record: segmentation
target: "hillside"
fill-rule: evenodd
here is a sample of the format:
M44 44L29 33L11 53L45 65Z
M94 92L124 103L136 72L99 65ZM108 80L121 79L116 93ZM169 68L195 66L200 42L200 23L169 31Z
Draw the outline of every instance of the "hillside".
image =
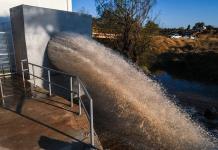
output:
M218 35L216 36L205 35L201 35L196 39L194 40L181 38L179 39L173 39L163 36L156 36L152 37L151 44L152 50L153 50L159 54L162 53L170 51L182 52L187 51L193 50L196 51L206 51L210 50L214 51L218 51Z
M184 39L173 39L162 36L156 36L152 38L151 46L153 51L158 55L155 62L152 67L157 69L157 68L165 70L183 78L194 80L198 80L213 83L218 83L218 37L214 36L204 35L200 35L196 40Z

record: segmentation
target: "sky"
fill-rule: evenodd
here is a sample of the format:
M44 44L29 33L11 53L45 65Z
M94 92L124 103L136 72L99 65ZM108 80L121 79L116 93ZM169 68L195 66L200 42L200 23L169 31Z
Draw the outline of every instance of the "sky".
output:
M154 6L151 13L152 18L157 18L155 21L162 27L186 27L190 24L192 26L197 22L204 22L208 25L212 25L218 27L218 0L157 0L157 2ZM93 16L97 16L97 14L95 4L95 0L73 0L72 4L73 6L73 11L82 11L92 15Z

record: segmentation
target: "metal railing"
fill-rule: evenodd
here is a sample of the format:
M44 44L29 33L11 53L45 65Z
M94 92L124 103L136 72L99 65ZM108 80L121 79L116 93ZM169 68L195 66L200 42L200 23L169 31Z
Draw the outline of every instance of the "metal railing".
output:
M28 73L30 77L31 76L32 76L33 82L34 87L36 87L36 78L48 83L49 95L50 97L52 94L52 86L54 86L65 90L70 92L70 107L73 107L73 101L75 93L78 97L79 109L79 115L81 115L82 111L81 107L83 107L85 113L89 121L90 127L90 142L93 147L94 145L94 134L93 115L93 100L90 95L85 86L78 76L74 76L57 70L52 69L47 67L41 66L31 63L28 62L27 59L22 59L21 62L22 79L23 81L24 87L26 86L25 73ZM56 83L52 83L51 78L51 72L58 73L64 75L69 76L69 82L70 88L67 88L61 85ZM83 91L84 95L86 95L89 101L89 114L82 100L81 96L81 88ZM47 79L42 77L37 76L35 72L35 68L40 68L47 72ZM73 78L76 79L77 83L77 92L74 92L73 89ZM24 63L26 63L27 67L28 68L24 68ZM30 73L29 67L30 69L31 67L32 73Z
M3 106L5 103L4 98L5 98L3 89L2 80L0 77L0 90L1 94L2 104Z
M13 50L12 46L13 46L11 42L12 42L11 35L9 31L6 32L0 32L0 64L3 65L1 64L7 65L7 64L11 67L7 69L11 69L9 70L10 72L13 65L14 67L14 61L13 63L12 59L14 56ZM0 26L1 28L1 24L0 22ZM6 31L6 29L4 30Z
M9 63L2 63L4 64L0 64L0 71L1 69L0 76L6 77L4 76L6 76L14 74L12 71L11 64Z
M5 79L5 77L10 76L15 73L13 72L12 71L10 63L3 63L5 64L0 64L0 71L1 69L0 76L0 88L1 96L0 94L2 101L3 106L5 103L4 99L7 97L14 96L12 95L5 95L4 92L2 80L2 78ZM4 68L9 68L7 70Z

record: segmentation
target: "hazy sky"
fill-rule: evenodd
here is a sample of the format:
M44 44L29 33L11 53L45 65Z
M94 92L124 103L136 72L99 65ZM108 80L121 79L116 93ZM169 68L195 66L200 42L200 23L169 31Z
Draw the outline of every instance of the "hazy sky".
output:
M192 25L197 22L202 21L206 23L207 24L213 25L218 27L218 0L157 0L157 2L152 11L152 16L158 16L156 22L160 24L163 27L187 27L188 23ZM97 16L95 5L95 0L73 0L73 11L77 11L84 10L88 12L90 14L94 16Z

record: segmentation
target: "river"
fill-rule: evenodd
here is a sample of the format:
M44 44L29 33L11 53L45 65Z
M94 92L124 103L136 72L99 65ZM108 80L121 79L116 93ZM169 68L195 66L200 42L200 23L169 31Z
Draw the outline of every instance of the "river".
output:
M166 92L171 99L185 111L189 114L191 118L197 122L212 134L217 137L218 137L218 118L214 119L208 119L204 116L206 109L210 110L214 109L218 110L218 85L216 84L210 84L187 80L183 78L183 79L176 77L165 71L157 71L153 74L152 78L162 85L162 86L166 91Z

